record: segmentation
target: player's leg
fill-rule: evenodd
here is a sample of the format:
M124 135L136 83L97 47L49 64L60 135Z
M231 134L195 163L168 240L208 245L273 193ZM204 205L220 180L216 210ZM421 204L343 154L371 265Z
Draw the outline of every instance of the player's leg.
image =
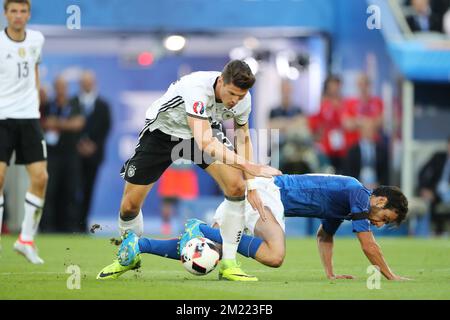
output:
M139 248L140 253L144 253L156 255L167 258L178 260L180 260L180 255L178 245L179 247L179 238L163 239L157 239L147 238L141 237L138 242Z
M139 238L143 233L143 217L141 209L145 199L148 194L153 187L154 183L150 183L149 185L141 185L133 184L129 182L125 182L125 185L120 207L119 220L119 225L120 233L123 234L128 230L132 230Z
M223 249L222 258L235 260L238 245L244 228L245 222L245 183L243 177L242 171L222 164L212 163L206 170L215 180L217 182L224 193L225 199L223 203L224 211L223 220L220 226L220 230L223 238Z
M25 256L32 264L41 264L45 262L38 256L37 249L34 243L35 237L37 233L43 210L46 189L48 178L46 161L39 161L27 165L26 167L30 181L30 186L25 195L25 200L24 207L25 211L20 234L18 239L14 245L14 249L19 253Z
M148 193L153 188L154 182L147 185L134 184L129 182L125 182L124 192L121 201L118 223L122 241L117 255L118 259L111 264L102 269L97 276L97 279L115 279L124 273L130 270L136 269L140 267L140 253L138 244L139 238L143 232L143 218L141 210L144 201Z
M3 216L5 199L4 198L3 193L6 176L7 167L14 149L14 140L12 136L14 131L11 128L11 120L0 120L0 237L3 221Z
M254 258L261 263L271 267L280 267L284 260L286 250L285 239L285 233L272 213L266 211L267 222L263 222L260 218L257 222L254 231L256 237L263 239L263 241L257 250ZM270 209L266 206L266 210L270 211Z
M215 180L219 185L224 193L225 199L223 204L225 212L220 227L220 232L223 240L222 247L222 258L219 271L219 278L235 281L257 281L256 277L248 275L240 269L236 261L236 253L242 236L245 223L245 183L242 171L223 164L213 163L205 169Z
M14 249L25 256L31 262L35 264L40 264L44 262L37 254L37 249L34 244L34 239L36 235L42 214L48 179L47 164L47 152L42 130L38 119L31 119L27 120L11 120L11 126L14 130L15 140L18 143L15 145L16 157L16 164L21 165L25 165L29 177L30 183L29 187L25 195L25 201L24 206L25 212L20 235L18 240L14 243Z
M250 257L265 265L272 267L279 267L283 262L285 254L285 235L283 230L273 215L270 209L266 206L265 208L267 220L265 223L258 217L253 228L252 226L254 236L244 234L242 237L238 247L238 252L246 257ZM222 239L218 230L219 225L216 221L212 227L202 223L199 228L203 235L205 237L219 244L222 244ZM220 222L223 214L220 212L223 208L219 207Z
M119 220L119 227L122 237L122 241L118 253L118 259L108 266L102 269L96 279L101 279L116 278L129 270L135 269L140 267L140 261L139 238L143 232L143 218L141 210L144 201L148 193L152 188L154 184L172 162L172 149L176 142L171 141L171 137L157 130L143 134L140 139L134 155L126 163L122 169L121 173L126 181L120 207Z
M119 225L122 234L127 230L133 230L137 236L141 236L143 231L143 219L141 209L144 201L148 193L164 172L175 159L172 159L172 149L178 142L172 140L170 136L158 130L150 132L141 133L139 141L134 154L125 164L121 170L121 174L126 182L120 206Z
M6 162L4 162L0 161L0 237L1 239L1 234L3 222L3 217L4 205L5 199L4 201L3 190L6 173L7 166ZM0 244L0 251L1 249L1 242Z
M44 203L46 188L48 180L47 167L47 161L40 161L27 165L26 167L30 180L30 186L25 196L25 214L19 239L23 240L24 242L33 241L38 229L39 224L42 214Z

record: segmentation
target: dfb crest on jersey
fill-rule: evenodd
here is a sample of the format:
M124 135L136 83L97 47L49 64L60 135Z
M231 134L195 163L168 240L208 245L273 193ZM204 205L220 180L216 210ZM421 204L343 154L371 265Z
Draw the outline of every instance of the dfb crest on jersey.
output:
M136 171L136 167L134 165L130 165L128 168L127 173L128 177L132 177L134 176Z
M25 58L26 54L26 52L25 48L21 47L18 49L18 53L21 58Z
M226 111L224 112L223 112L222 116L223 120L228 120L232 118L233 118L234 115L232 111Z
M194 112L197 114L203 115L202 114L204 113L205 109L203 102L199 101L198 101L194 103L193 108Z

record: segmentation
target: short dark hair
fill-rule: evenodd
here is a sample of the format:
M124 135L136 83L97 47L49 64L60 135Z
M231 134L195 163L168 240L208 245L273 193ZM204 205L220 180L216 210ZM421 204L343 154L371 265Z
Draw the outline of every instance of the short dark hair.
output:
M393 222L398 226L405 220L408 210L408 201L406 197L400 189L400 188L393 186L381 186L373 190L372 195L376 196L387 197L387 202L383 209L392 209L397 215L397 219Z
M31 10L31 0L4 0L4 11L7 11L8 5L12 3L16 3L25 4L28 6L29 10Z
M239 60L232 60L225 66L222 72L222 77L225 84L232 84L241 89L246 90L251 88L254 84L256 80L248 64L243 61Z
M329 74L325 80L323 86L323 93L326 94L328 90L329 85L333 82L337 82L337 83L341 84L342 82L341 78L337 75L333 74Z

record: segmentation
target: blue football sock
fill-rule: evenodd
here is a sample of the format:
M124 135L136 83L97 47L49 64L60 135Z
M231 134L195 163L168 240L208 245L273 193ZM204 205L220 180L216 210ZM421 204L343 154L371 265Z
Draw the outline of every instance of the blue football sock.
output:
M177 248L179 240L178 238L172 239L160 240L145 238L140 238L138 242L140 251L142 253L147 253L178 260L180 259Z
M243 235L239 244L238 248L238 252L246 257L255 258L256 253L260 246L263 242L263 240L259 238L247 235ZM199 227L201 232L203 233L205 237L217 243L222 243L222 239L220 234L220 230L216 228L213 228L205 224L201 224Z

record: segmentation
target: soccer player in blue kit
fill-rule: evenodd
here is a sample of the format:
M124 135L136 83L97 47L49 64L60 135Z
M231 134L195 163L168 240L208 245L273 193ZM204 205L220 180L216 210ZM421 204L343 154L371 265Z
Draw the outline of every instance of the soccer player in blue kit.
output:
M245 256L253 258L266 266L277 267L282 265L285 255L285 217L297 217L320 218L322 222L317 232L318 249L327 279L354 279L352 275L338 275L334 274L332 258L333 254L334 235L344 220L350 220L360 242L362 250L372 265L378 266L381 273L389 280L410 280L393 273L384 258L382 252L371 231L371 225L379 227L389 224L399 225L406 217L408 209L408 201L398 187L382 186L373 190L368 190L355 178L345 176L312 174L310 175L284 175L272 178L255 178L248 186L248 190L256 189L261 196L265 209L262 216L249 205L246 206L245 221L246 229L255 236L243 235L237 251ZM189 220L181 239L159 240L144 238L139 239L138 245L133 245L124 240L119 250L119 258L121 252L149 253L175 259L180 259L179 253L187 241L195 237L205 237L217 243L222 242L218 228L223 215L223 206L219 205L215 215L213 228L196 219Z

